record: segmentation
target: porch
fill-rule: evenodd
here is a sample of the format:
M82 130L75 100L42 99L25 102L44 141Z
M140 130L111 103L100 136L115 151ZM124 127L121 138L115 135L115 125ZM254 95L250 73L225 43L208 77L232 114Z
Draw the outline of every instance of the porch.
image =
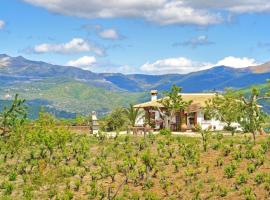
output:
M176 132L184 131L189 130L194 130L197 124L197 117L198 113L196 112L187 112L182 110L175 113L175 115L170 122L170 130ZM156 110L152 108L144 108L145 116L145 121L144 126L146 126L148 124L153 130L158 131L164 128L165 128L165 123L163 119L161 117L159 111Z

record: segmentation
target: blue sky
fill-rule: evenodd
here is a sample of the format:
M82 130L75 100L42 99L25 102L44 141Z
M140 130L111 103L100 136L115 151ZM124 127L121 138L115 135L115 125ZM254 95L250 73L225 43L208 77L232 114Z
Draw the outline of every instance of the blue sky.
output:
M0 2L0 37L1 53L17 56L21 55L29 59L43 61L63 65L70 65L97 72L144 73L148 74L185 73L196 71L219 65L226 65L234 67L243 67L260 64L270 60L270 3L266 0L240 0L219 2L212 0L123 0L116 1L110 0L65 0L61 1L53 0L9 0Z

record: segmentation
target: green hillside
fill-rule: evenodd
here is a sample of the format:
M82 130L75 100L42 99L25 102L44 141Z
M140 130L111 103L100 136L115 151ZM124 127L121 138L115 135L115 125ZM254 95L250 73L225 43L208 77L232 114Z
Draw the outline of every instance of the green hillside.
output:
M117 92L106 90L101 88L90 86L83 82L78 81L73 79L63 78L52 78L48 79L24 84L13 85L12 87L5 88L5 87L0 88L0 97L3 98L8 94L10 96L14 96L17 92L21 98L25 98L27 100L45 100L55 109L72 113L84 114L88 114L95 109L99 114L103 114L117 107L126 106L130 103L135 103L143 101L148 96L144 93Z
M259 90L264 92L267 88L268 85L266 84L258 84L260 85L255 85L245 88L244 88L240 90L238 90L245 94L249 94L251 90L252 87L253 89L253 87L258 89Z
M40 111L43 110L47 112L51 113L58 118L76 118L76 113L67 112L62 110L58 110L51 105L50 104L49 102L45 100L36 99L34 100L28 100L26 103L27 108L28 112L28 118L33 119L34 119L38 118ZM2 111L5 107L9 107L12 104L13 100L0 100L0 111Z
M149 95L142 92L124 92L107 90L103 88L92 86L88 83L70 78L48 78L50 79L40 80L32 82L20 84L15 84L11 86L0 86L0 104L0 111L4 105L8 103L17 92L21 98L25 98L27 101L31 118L36 118L41 107L44 107L46 111L53 113L58 117L69 118L73 118L76 114L87 115L93 111L97 111L99 115L103 115L116 108L126 106L130 103L136 103L149 100ZM270 106L269 102L261 101L261 104L266 112L270 113ZM239 91L247 95L251 93L251 87L240 89ZM260 85L254 85L259 89L264 92L267 86L265 83Z
M251 92L252 88L256 88L262 92L262 94L264 94L269 86L266 84L261 84L257 85L254 85L250 87L244 88L238 91L240 92L247 96L251 94ZM261 100L260 103L263 107L263 110L268 113L270 113L270 102L265 100Z

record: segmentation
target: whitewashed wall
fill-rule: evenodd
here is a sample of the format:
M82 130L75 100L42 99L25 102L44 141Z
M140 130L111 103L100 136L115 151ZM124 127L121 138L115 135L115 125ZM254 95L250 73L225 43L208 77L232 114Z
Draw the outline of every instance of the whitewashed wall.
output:
M138 116L135 123L136 126L143 126L144 124L145 119L144 114L145 116L145 111L142 109L140 109L140 113L142 114L138 115Z
M209 120L205 120L204 118L204 114L201 110L201 112L198 112L197 118L197 122L204 130L209 128L211 125L212 129L212 130L223 130L226 124L218 120L213 119ZM145 118L144 116L145 114L143 108L142 111L141 115L137 117L136 124L136 126L143 126L145 122ZM155 120L159 120L160 118L160 113L157 111L155 111ZM233 126L237 127L237 130L241 130L241 129L239 125L240 124L234 123ZM158 125L156 125L155 129L159 129L161 127ZM215 126L215 129L214 128Z
M143 126L145 122L145 116L144 118L145 112L142 108L141 111L140 109L141 113L138 117L137 116L136 123L135 122L136 126ZM155 120L160 120L161 118L159 111L155 111ZM156 127L154 128L159 129L160 127L160 125L156 124Z
M204 120L204 114L203 112L199 112L198 115L197 121L201 126L203 130L208 129L209 126L213 127L212 128L212 130L217 130L219 131L224 130L224 128L226 125L227 124L218 120L213 119L209 120ZM236 130L241 131L242 131L242 130L241 126L237 123L232 123L231 127L236 127ZM214 128L215 126L215 129Z
M201 126L203 130L208 129L211 125L212 129L213 130L223 130L225 125L225 124L218 120L213 119L209 120L205 120L204 118L204 114L202 111L198 113L197 121L200 126L201 124Z

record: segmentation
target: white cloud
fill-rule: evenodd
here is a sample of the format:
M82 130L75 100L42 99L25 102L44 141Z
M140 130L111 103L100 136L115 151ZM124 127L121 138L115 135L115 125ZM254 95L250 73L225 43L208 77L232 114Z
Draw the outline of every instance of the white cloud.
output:
M91 70L93 66L96 62L96 58L93 56L84 56L76 60L72 60L70 61L65 65L70 66L76 67L86 70Z
M111 0L60 0L23 0L34 5L43 7L53 12L62 14L75 16L87 18L103 18L126 17L140 17L145 19L149 21L153 21L164 25L169 24L189 24L206 25L220 23L222 20L221 16L217 13L211 12L206 9L194 8L190 6L184 4L185 0L117 0L119 1Z
M94 31L92 30L96 31L96 32L99 36L100 37L104 39L112 40L116 40L124 38L123 37L118 31L112 28L104 28L102 25L98 24L86 24L81 27L81 28L87 31L87 32Z
M45 43L38 45L33 48L34 52L39 53L51 53L49 52L56 53L67 54L72 53L89 52L93 52L97 54L98 55L102 55L104 54L104 50L89 43L83 39L81 38L73 38L72 40L66 43L58 44L49 44Z
M8 57L3 57L5 58L0 58L0 68L3 67L1 68L8 66L10 62L10 58Z
M242 68L246 67L259 65L260 63L255 60L256 59L246 57L240 58L229 56L214 63L208 62L194 61L190 59L183 57L174 58L170 58L154 61L156 62L150 63L146 63L140 67L141 72L145 73L154 74L172 74L176 73L183 74L194 72L211 68L217 66L222 66L222 65L235 68Z
M53 12L58 13L87 18L102 18L125 17L139 17L162 24L187 24L206 25L219 23L223 21L219 13L223 13L225 12L238 14L245 13L270 12L270 4L269 0L213 0L116 0L71 0L23 0L34 5L43 7Z
M265 12L269 12L270 10L270 3L268 2L264 2L260 4L238 5L237 5L230 8L228 10L235 13L254 13Z
M141 72L146 72L152 74L170 74L175 73L184 74L209 68L210 64L209 63L197 62L184 57L181 57L177 58L169 58L161 60L157 60L156 62L152 63L146 63L140 67Z
M101 30L103 31L99 32L99 36L105 39L107 39L116 40L120 38L119 34L118 33L115 29L104 29L106 30Z
M0 20L0 29L3 29L5 25L5 22L2 20Z
M187 6L184 5L182 1L171 1L173 2L168 1L164 6L158 9L150 11L145 13L145 17L150 21L154 21L163 25L176 24L193 24L205 26L205 25L216 24L221 23L223 20L221 15L217 13L212 13L206 10L199 9L195 9L191 7Z
M255 59L246 57L239 58L231 56L227 57L225 57L225 58L217 62L214 66L227 66L235 68L243 68L247 67L254 66L261 64L262 63L257 62Z
M269 12L270 10L270 4L269 0L235 0L231 1L227 0L222 1L212 0L186 0L184 1L183 1L186 6L190 6L194 8L207 9L217 9L222 10L229 11L233 13L252 13L265 12Z

